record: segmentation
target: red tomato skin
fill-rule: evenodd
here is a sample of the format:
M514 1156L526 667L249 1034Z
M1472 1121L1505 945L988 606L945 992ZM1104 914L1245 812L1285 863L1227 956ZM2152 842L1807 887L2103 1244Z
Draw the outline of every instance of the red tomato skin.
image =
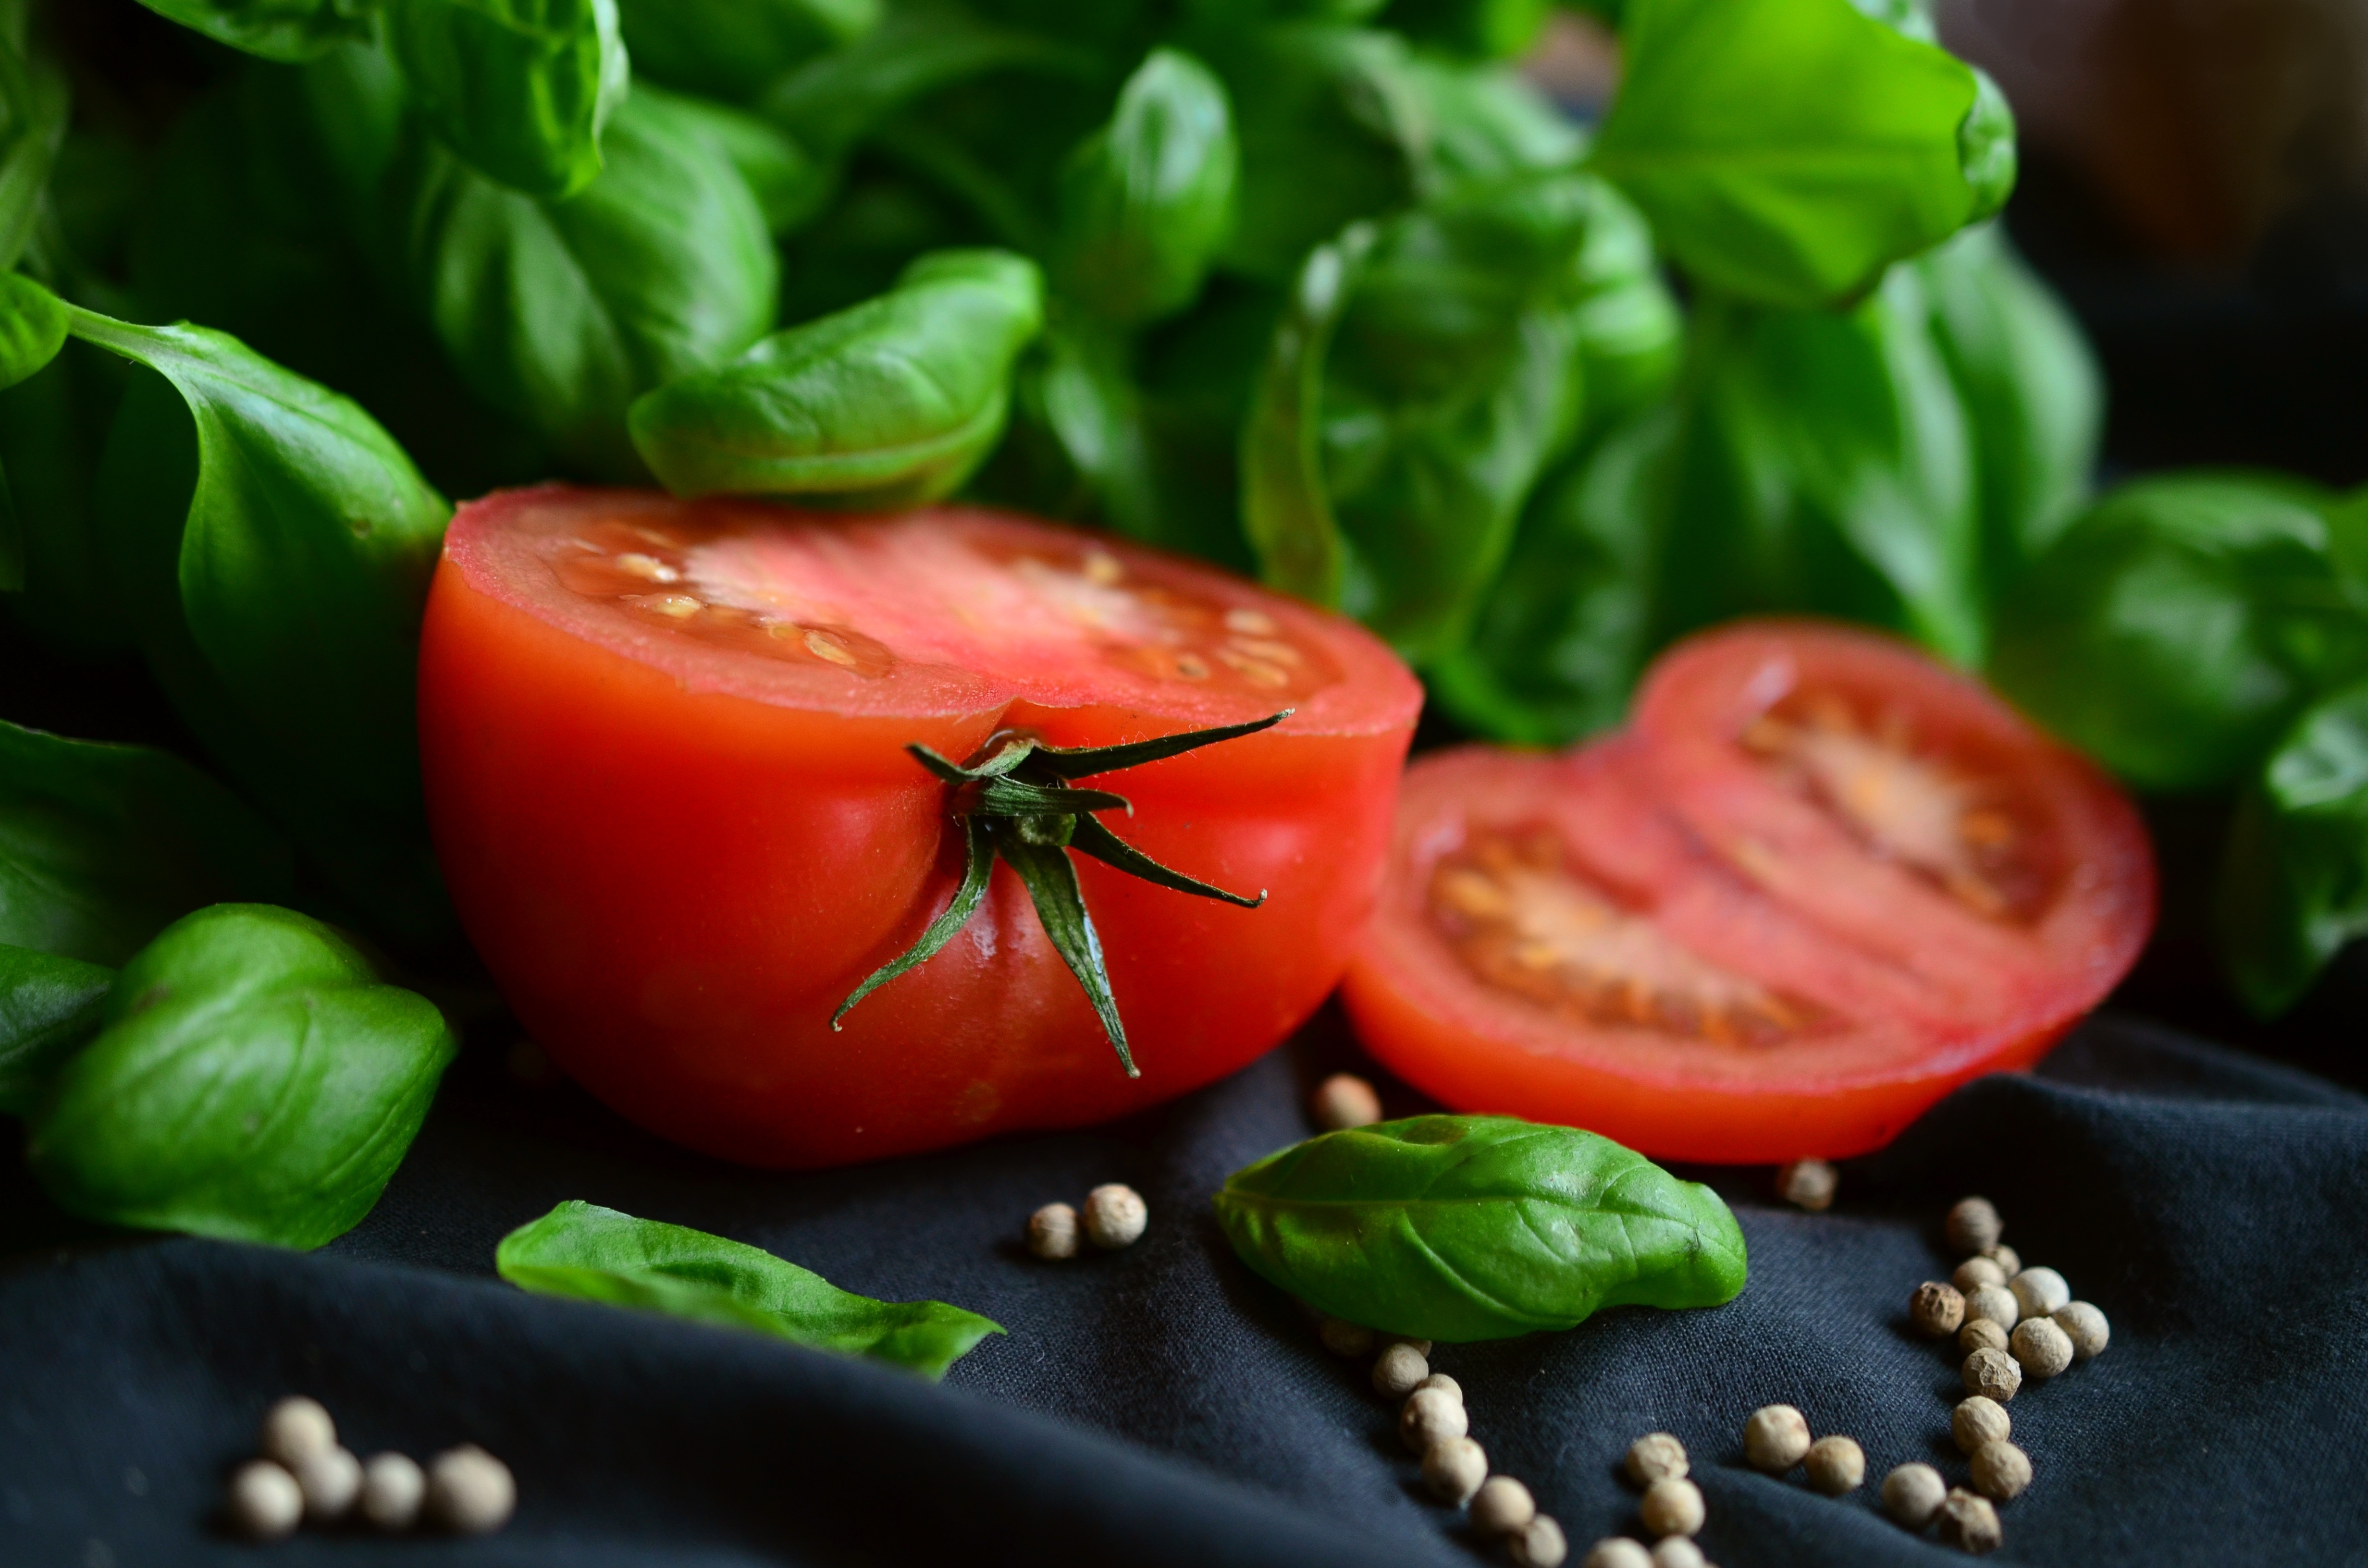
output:
M1270 894L1255 912L1160 889L1076 857L1142 1078L1128 1080L1079 986L1042 934L1023 885L999 865L985 904L946 950L867 997L834 1033L830 1015L867 973L905 948L952 893L960 859L944 790L902 750L911 741L962 757L998 728L1026 724L1057 745L1104 744L1185 727L1125 709L1002 707L938 718L854 718L702 688L563 631L469 581L447 548L430 593L420 665L421 738L431 826L456 909L521 1023L561 1067L627 1118L689 1146L748 1165L803 1169L938 1148L1008 1131L1085 1125L1145 1108L1229 1074L1281 1042L1331 991L1371 913L1418 690L1406 676L1402 719L1362 733L1267 733L1131 771L1112 782L1138 809L1110 825L1155 858L1217 885Z

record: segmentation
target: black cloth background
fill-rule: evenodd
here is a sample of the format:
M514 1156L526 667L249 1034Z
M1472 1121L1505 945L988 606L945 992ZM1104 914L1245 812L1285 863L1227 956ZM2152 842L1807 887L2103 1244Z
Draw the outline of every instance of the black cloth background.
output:
M358 1451L481 1441L515 1467L522 1503L507 1532L462 1543L309 1532L268 1551L292 1562L1449 1564L1484 1561L1450 1512L1428 1502L1364 1367L1326 1355L1302 1312L1231 1257L1208 1201L1231 1169L1305 1134L1304 1088L1350 1050L1329 1015L1287 1049L1208 1090L1123 1123L828 1173L752 1175L659 1144L572 1090L515 1085L488 1056L465 1055L386 1199L356 1232L312 1256L195 1240L48 1235L61 1221L26 1187L0 1201L0 1562L87 1568L257 1560L222 1532L213 1510L268 1401L291 1391L323 1398ZM1815 1216L1773 1202L1763 1172L1707 1173L1736 1207L1751 1251L1748 1288L1725 1308L1680 1313L1616 1309L1567 1334L1440 1349L1495 1468L1525 1480L1574 1541L1639 1528L1616 1461L1634 1435L1664 1427L1687 1441L1711 1508L1702 1545L1725 1568L1941 1562L1954 1557L1879 1513L1880 1476L1912 1458L1964 1479L1947 1431L1956 1358L1907 1332L1904 1305L1917 1281L1946 1273L1937 1219L1964 1191L1992 1196L2026 1262L2052 1264L2112 1319L2111 1350L2010 1405L2038 1480L2003 1512L2006 1560L2063 1564L2359 1562L2368 1553L2368 1100L2294 1072L2111 1015L2087 1024L2032 1076L1989 1078L1955 1094L1880 1155L1846 1165L1839 1206ZM717 1328L518 1292L490 1273L501 1234L573 1197L750 1241L877 1297L947 1299L1006 1324L935 1388L899 1371ZM1840 1501L1742 1468L1738 1429L1752 1407L1781 1399L1866 1448L1870 1484ZM1110 1179L1132 1182L1151 1202L1151 1231L1130 1251L1050 1266L1018 1244L1029 1211Z

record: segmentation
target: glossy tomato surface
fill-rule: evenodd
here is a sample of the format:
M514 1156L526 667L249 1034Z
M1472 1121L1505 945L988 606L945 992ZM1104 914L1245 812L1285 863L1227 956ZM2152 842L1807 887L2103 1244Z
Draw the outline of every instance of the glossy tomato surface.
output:
M1083 1124L1142 1108L1227 1074L1281 1040L1332 989L1372 910L1419 687L1395 656L1355 625L1213 571L1108 539L999 514L951 507L882 518L819 516L763 505L554 487L497 494L462 508L450 528L424 629L419 709L431 821L441 862L467 929L519 1017L559 1064L621 1113L680 1142L750 1164L806 1167L940 1146L1006 1130ZM834 1033L830 1015L868 973L905 949L951 897L962 860L947 790L903 749L916 741L959 760L999 730L1028 729L1053 745L1098 745L1248 720L1291 707L1276 729L1092 782L1128 796L1136 812L1102 819L1136 846L1190 876L1269 898L1250 911L1154 887L1078 856L1079 876L1143 1077L1131 1081L1015 876L1000 864L980 912L943 952L868 996Z
M1631 731L1565 757L1472 748L1421 758L1407 772L1381 911L1343 988L1358 1032L1379 1059L1450 1106L1582 1125L1663 1158L1741 1164L1849 1155L1882 1146L1949 1089L1980 1073L2027 1066L2127 971L2151 926L2153 862L2135 812L2112 786L1971 683L1884 637L1815 623L1748 623L1681 643L1646 677Z

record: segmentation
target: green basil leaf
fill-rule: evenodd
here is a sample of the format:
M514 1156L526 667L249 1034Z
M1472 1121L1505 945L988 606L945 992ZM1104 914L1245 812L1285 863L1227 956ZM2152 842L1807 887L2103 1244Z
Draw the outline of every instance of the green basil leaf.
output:
M1005 251L938 252L913 262L894 291L774 335L728 365L663 386L633 404L632 438L653 471L677 494L745 493L792 494L853 506L904 506L951 493L986 455L1004 428L1013 362L1042 324L1042 285L1035 265Z
M289 849L264 822L221 784L180 758L149 747L77 741L0 722L0 943L119 966L169 923L193 909L230 898L287 898L293 890Z
M590 185L602 167L602 131L629 88L629 65L613 0L388 0L388 35L416 102L446 143L472 166L495 180L533 196L557 199Z
M234 49L280 62L313 59L346 40L368 38L377 0L141 0L150 10Z
M0 270L15 267L27 252L67 132L69 95L64 73L50 61L28 54L18 40L0 40Z
M2009 697L2047 728L2142 790L2178 790L2213 789L2242 779L2271 749L2313 695L2368 667L2368 620L2329 560L2328 496L2312 485L2281 476L2198 472L2142 479L2111 493L2074 522L2000 600L1990 677Z
M572 1199L505 1236L496 1252L496 1268L503 1278L529 1291L597 1301L762 1333L803 1346L860 1356L909 1369L935 1381L988 1335L1006 1331L980 1314L936 1301L884 1302L841 1290L814 1273L751 1246L689 1228L645 1220Z
M2368 932L2368 685L2353 685L2306 709L2269 756L2238 806L2226 851L2215 912L2225 962L2239 995L2264 1017L2282 1013L2301 998L2320 971L2346 942Z
M1554 8L1553 0L1392 0L1381 16L1381 23L1423 44L1457 54L1489 60L1511 59L1524 54L1536 41Z
M1062 174L1055 273L1065 293L1110 320L1135 324L1170 313L1191 302L1230 224L1238 160L1224 87L1200 62L1174 49L1155 50L1125 83L1110 121L1078 146Z
M1432 1115L1322 1135L1235 1173L1216 1199L1217 1217L1236 1254L1258 1274L1325 1312L1386 1332L1457 1344L1573 1327L1604 1306L1638 1305L1676 1308L1718 1305L1738 1295L1746 1280L1746 1243L1728 1208L1705 1186L1679 1181L1640 1155L1592 1133L1499 1117Z
M1588 140L1580 126L1518 73L1501 66L1472 64L1418 52L1408 62L1410 80L1419 97L1429 129L1429 157L1424 175L1426 188L1435 194L1576 165L1585 154Z
M1872 289L1890 263L1920 252L1997 209L2012 179L2010 130L2000 99L1984 93L1973 71L1935 46L1908 38L1839 0L1634 0L1623 17L1622 86L1597 142L1595 166L1643 207L1666 249L1697 279L1743 299L1804 308L1846 300Z
M1685 318L1658 267L1652 235L1641 214L1613 186L1591 177L1582 187L1590 208L1575 285L1585 393L1584 432L1590 436L1659 403L1674 388L1683 354Z
M63 1061L96 1034L116 974L111 969L20 947L0 946L0 1114L25 1116L45 1093Z
M857 40L880 24L882 0L619 0L623 36L635 74L689 92L745 103L795 66Z
M820 213L834 193L838 172L815 158L806 148L768 121L753 114L702 98L659 93L656 89L636 85L635 97L662 101L680 129L702 139L738 172L756 199L769 232L778 237L801 228Z
M436 333L472 387L488 402L538 430L575 466L599 478L639 478L625 415L634 397L668 381L722 364L753 345L775 322L780 266L757 198L712 135L712 122L667 95L635 93L609 126L608 169L580 194L564 201L541 202L480 177L451 158L429 159L413 207L414 265Z
M1241 512L1244 528L1266 584L1322 606L1339 604L1348 552L1332 508L1324 470L1323 397L1326 356L1363 262L1377 238L1372 224L1360 222L1345 229L1338 240L1309 251L1278 324L1240 436Z
M91 506L101 451L116 413L129 368L87 345L69 341L48 367L21 384L0 392L0 462L13 515L21 571L16 589L0 589L0 602L16 623L47 645L81 657L102 658L133 651L130 618L112 589Z
M125 966L107 1004L99 1036L65 1063L30 1123L27 1157L38 1179L64 1209L106 1222L311 1249L342 1234L370 1211L417 1132L458 1043L437 1007L415 994L378 983L367 960L322 924L290 911L259 904L221 904L184 917Z

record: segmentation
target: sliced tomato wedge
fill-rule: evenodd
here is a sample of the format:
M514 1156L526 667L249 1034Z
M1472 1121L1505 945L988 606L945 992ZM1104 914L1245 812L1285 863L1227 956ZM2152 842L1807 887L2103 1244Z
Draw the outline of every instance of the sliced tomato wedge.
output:
M1407 772L1380 913L1342 990L1359 1035L1380 1060L1448 1105L1583 1125L1659 1157L1729 1164L1849 1155L1882 1146L1950 1088L1978 1074L2029 1065L2133 962L2153 918L2154 869L2136 814L2108 781L2033 731L1979 687L1884 638L1816 624L1761 623L1714 632L1679 647L1646 678L1631 732L1564 758L1473 747L1418 759Z

